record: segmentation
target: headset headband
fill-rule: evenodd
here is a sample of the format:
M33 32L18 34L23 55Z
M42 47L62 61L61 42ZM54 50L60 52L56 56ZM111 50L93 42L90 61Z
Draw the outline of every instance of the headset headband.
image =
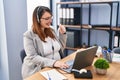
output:
M38 24L40 22L39 15L39 13L40 5L37 9L37 18Z

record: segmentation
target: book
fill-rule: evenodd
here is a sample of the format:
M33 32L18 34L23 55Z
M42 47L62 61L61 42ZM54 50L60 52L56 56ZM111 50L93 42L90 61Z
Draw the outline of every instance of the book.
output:
M50 70L48 70L46 71L40 72L40 74L48 80L68 80L65 76L56 70L54 69Z

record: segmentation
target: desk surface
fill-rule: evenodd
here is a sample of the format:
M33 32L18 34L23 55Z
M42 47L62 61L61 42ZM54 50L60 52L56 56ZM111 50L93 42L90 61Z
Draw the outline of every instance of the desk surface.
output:
M120 63L118 63L112 62L111 64L110 62L110 67L107 71L107 74L105 75L99 75L95 73L94 68L93 66L86 67L86 69L91 70L93 75L93 79L91 80L118 80L120 77ZM47 80L38 72L29 77L23 80ZM72 74L68 74L65 72L59 69L57 69L58 71L68 78L68 80L84 80L79 78L79 79L74 78L74 75ZM74 52L74 53L68 56L61 60L64 62L68 60L73 59L75 56L76 52ZM43 71L52 69L54 68L45 68L40 71ZM95 57L94 61L96 59Z

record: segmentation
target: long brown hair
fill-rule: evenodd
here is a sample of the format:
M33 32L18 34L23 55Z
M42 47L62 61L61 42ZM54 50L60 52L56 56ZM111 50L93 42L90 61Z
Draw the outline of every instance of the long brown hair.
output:
M45 39L45 38L49 36L50 37L53 39L55 39L55 37L53 33L52 34L52 29L50 28L45 28L43 32L40 22L40 20L43 14L46 12L50 13L52 16L52 14L49 8L44 6L39 6L37 7L36 7L33 13L33 29L32 29L34 33L35 33L39 36L42 41L46 42Z

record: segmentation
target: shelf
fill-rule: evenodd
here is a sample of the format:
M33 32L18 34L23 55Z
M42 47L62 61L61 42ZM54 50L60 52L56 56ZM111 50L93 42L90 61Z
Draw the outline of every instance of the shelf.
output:
M80 29L80 28L85 29L89 29L102 30L110 30L110 27L106 26L107 27L100 26L102 27L96 27L92 28L90 25L82 25L82 27L79 25L63 25L67 28L71 28ZM111 30L116 31L120 31L120 27L111 27Z
M67 47L64 49L73 50L77 50L81 48L75 48Z
M120 27L113 27L112 30L115 31L120 31Z
M65 27L70 28L83 28L81 27L86 28L90 27L88 26L90 25L82 25L82 27L79 25L64 25Z
M78 1L74 2L68 1L70 2L59 2L56 4L97 4L110 3L118 3L120 1L95 1L83 2L80 1L76 2Z
M63 23L64 25L67 29L67 30L71 31L78 30L80 33L80 37L79 35L80 41L80 47L82 44L82 31L83 29L87 29L88 31L88 44L86 45L90 46L91 38L90 40L91 36L91 30L103 30L108 32L109 34L109 42L108 46L111 50L112 49L113 41L113 31L120 31L120 27L118 27L118 19L119 21L118 17L120 16L119 11L120 13L119 9L119 5L120 1L109 1L105 0L107 1L99 0L101 1L97 1L81 2L82 1L74 2L59 2L58 1L57 6L60 5L61 5L61 9L66 8L65 10L66 10L66 11L63 10L61 10L62 15L60 17L63 22L65 22L65 24L60 21L62 25ZM92 7L95 7L91 5L93 5L93 4L97 5L99 4L104 4L108 6L109 5L110 14L108 20L109 18L109 22L108 25L92 25L91 16L93 9L92 11ZM87 4L88 14L88 24L84 24L82 20L83 20L83 10L86 4ZM113 27L112 24L113 26L113 22L114 20L113 15L115 15L115 11L116 11L116 15L115 20L116 22ZM74 8L74 14L72 18L70 12L72 7L73 10ZM118 5L117 6L115 9L114 11L114 7L113 9L114 5ZM57 18L56 17L56 22L58 22L58 16L56 16ZM67 13L68 12L69 12L69 15L66 15ZM58 7L55 9L59 9ZM101 5L98 7L103 6ZM70 24L75 24L73 25ZM70 10L68 11L67 11L67 10ZM63 13L64 11L65 13Z
M85 49L89 47L83 48L79 48L81 47L75 48L67 47L64 49L71 50L75 51L81 49Z

